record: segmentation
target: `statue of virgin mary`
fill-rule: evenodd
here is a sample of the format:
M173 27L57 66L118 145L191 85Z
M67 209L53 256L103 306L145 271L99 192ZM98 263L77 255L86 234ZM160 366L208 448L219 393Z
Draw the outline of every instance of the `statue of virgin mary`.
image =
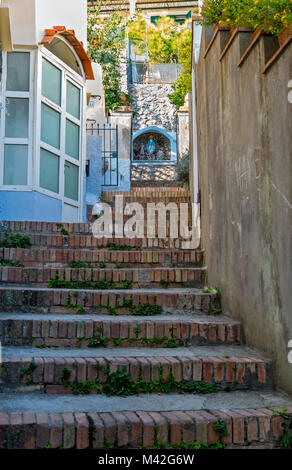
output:
M146 149L147 153L147 154L152 156L155 152L156 148L155 143L153 138L153 134L152 136L151 134L148 140Z

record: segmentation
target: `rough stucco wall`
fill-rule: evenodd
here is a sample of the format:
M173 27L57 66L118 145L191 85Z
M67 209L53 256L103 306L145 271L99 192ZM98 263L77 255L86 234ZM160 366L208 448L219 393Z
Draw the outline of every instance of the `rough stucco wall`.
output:
M178 114L178 155L180 156L189 151L190 144L189 139L189 115L188 111L179 111Z
M292 43L288 46L266 74L261 73L269 55L269 51L274 47L272 39L261 37L241 68L237 67L245 33L238 34L221 63L219 57L222 48L222 37L220 32L206 58L202 57L206 44L204 34L202 40L201 57L196 69L197 97L197 120L200 188L201 192L202 227L202 244L206 251L206 263L208 267L209 285L220 286L224 311L232 317L242 321L244 338L247 345L261 350L274 358L276 386L292 394L292 366L287 359L287 345L292 336L292 307L291 292L292 266L292 160L291 156L292 142L292 105L288 101L288 82L292 75Z
M176 108L169 100L168 96L172 91L171 84L137 84L133 85L129 85L129 93L132 99L131 106L135 113L133 120L133 131L135 132L141 129L151 126L157 126L169 132L176 132L177 126Z

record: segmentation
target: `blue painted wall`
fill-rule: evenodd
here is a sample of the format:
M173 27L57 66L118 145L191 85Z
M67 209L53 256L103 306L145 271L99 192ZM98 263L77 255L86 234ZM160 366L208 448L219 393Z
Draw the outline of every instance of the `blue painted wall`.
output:
M62 214L62 203L61 201L43 194L33 191L0 191L0 220L31 221L61 222Z

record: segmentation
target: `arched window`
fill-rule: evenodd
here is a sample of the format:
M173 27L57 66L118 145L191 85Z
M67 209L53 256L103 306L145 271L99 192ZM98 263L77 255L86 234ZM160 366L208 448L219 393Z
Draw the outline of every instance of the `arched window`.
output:
M76 55L70 47L68 43L64 39L64 38L60 36L56 36L50 43L45 45L46 49L47 49L53 54L77 73L83 77L83 72L82 67L80 61L76 56Z
M150 130L137 136L133 143L133 162L166 162L171 160L171 145L169 140L166 136L161 133Z

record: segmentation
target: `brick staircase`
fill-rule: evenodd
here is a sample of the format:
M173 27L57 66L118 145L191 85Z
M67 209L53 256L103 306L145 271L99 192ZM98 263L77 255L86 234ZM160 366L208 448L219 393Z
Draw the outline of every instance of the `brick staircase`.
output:
M180 239L167 240L149 239L96 239L92 237L90 224L61 224L38 222L1 222L0 242L6 230L28 234L33 245L29 248L0 248L0 278L0 339L2 343L2 367L0 377L0 448L100 448L110 446L130 448L187 444L215 445L219 442L229 448L278 448L283 418L270 409L282 410L284 405L292 412L292 402L284 395L273 390L273 365L271 359L243 346L241 324L225 316L220 310L220 297L215 289L207 288L207 276L203 250L182 250ZM136 188L130 193L124 193L125 202L189 202L189 193L175 188ZM113 202L116 193L107 193L103 199ZM225 435L218 433L218 422L227 430Z

